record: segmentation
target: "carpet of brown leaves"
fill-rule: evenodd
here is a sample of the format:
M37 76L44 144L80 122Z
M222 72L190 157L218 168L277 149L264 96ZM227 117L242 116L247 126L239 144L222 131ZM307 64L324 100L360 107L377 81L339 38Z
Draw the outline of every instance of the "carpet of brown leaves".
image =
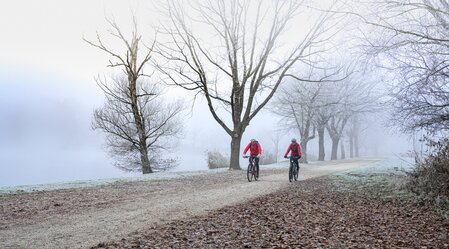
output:
M362 187L355 191L341 188L329 177L296 182L286 189L242 204L226 207L203 216L199 216L186 220L176 221L165 225L152 227L130 235L122 240L102 243L93 248L284 248L449 248L449 221L430 210L399 202L393 199L387 200L367 194Z

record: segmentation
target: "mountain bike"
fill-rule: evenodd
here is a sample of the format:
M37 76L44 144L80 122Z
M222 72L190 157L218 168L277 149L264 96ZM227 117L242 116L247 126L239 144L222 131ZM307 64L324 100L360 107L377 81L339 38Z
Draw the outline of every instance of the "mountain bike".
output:
M286 157L290 159L289 176L289 181L292 182L293 180L296 181L298 180L299 170L299 165L297 163L299 159L299 157Z
M250 158L249 161L250 162L247 169L247 178L250 183L253 179L256 181L258 180L257 169L255 161L255 158L258 156L243 156L243 158Z

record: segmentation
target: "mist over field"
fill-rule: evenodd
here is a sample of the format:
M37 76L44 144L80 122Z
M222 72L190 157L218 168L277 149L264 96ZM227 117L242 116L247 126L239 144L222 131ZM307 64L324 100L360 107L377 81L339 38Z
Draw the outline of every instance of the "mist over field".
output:
M0 14L0 248L369 248L449 248L449 2L445 0L138 0L21 1L3 2Z
M50 76L35 74L33 78L21 74L1 71L2 78L0 88L2 95L0 102L0 138L0 186L10 186L117 177L139 175L139 173L127 173L116 168L104 149L104 138L102 134L91 129L92 110L101 103L102 97L95 84L84 88L77 87L79 83L62 80L53 83ZM186 126L181 140L176 142L176 151L174 155L179 158L179 165L173 171L207 170L206 150L218 150L224 154L228 154L229 142L226 135L220 127L210 119L210 115L205 108L198 107L185 117ZM380 119L378 124L365 133L366 141L362 150L362 155L371 156L393 156L408 152L411 148L410 141L404 136L399 136L382 126ZM280 128L275 117L267 112L263 112L250 126L242 141L245 146L251 138L258 138L264 150L274 151L273 137ZM279 145L279 151L282 155L287 148L290 138L300 136L290 131L280 131L282 139ZM317 154L317 143L310 143L310 153Z
M132 12L135 16L145 37L154 37L152 27L160 23L155 19L158 15L152 3L141 1L90 1L67 4L56 1L44 1L40 3L30 3L30 8L22 9L18 3L10 3L0 10L0 27L3 31L2 48L0 59L0 187L66 181L140 175L136 172L128 173L114 166L115 161L107 151L104 132L92 129L94 110L103 106L105 99L104 93L96 83L95 78L120 74L120 70L114 71L107 67L109 58L107 54L95 49L84 41L85 37L95 41L96 31L116 48L120 47L108 36L109 25L104 19L114 17L127 34L131 29ZM179 162L171 171L207 170L207 151L216 150L229 158L231 143L230 137L211 115L204 97L163 84L165 101L183 100L186 109L180 117L183 128L178 134L178 138L168 141L171 148L167 153ZM388 108L384 106L380 109L366 114L363 129L360 133L360 156L377 157L399 156L412 150L415 143L411 136L402 134L396 130L386 126L390 122L386 114ZM278 147L277 159L281 159L292 138L302 139L297 130L285 128L283 120L272 111L273 107L269 103L249 123L241 139L240 154L252 138L257 139L265 152L274 153ZM309 141L308 150L311 160L318 159L318 142L316 138ZM287 32L282 38L281 44L288 44L295 40L296 32ZM326 160L330 160L330 138L325 134ZM220 107L217 112L220 116L228 111ZM246 160L240 158L240 164L244 165ZM223 118L227 123L231 118ZM290 23L289 28L296 26Z

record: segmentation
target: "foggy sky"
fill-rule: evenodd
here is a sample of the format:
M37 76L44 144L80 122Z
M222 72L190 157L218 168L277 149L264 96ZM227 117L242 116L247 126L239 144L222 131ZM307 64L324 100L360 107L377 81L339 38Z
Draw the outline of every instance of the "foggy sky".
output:
M150 29L154 12L146 1L76 1L70 2L54 0L50 1L10 1L3 4L0 10L0 28L2 32L0 60L0 187L6 186L113 177L128 175L114 167L103 147L104 139L103 135L91 129L92 111L103 104L103 94L94 81L95 76L107 73L108 56L83 42L82 37L95 38L95 32L107 30L106 16L114 16L119 22L130 23L130 14L133 10L143 27ZM185 116L185 129L175 153L181 160L180 166L174 170L198 170L207 169L205 151L217 149L225 154L229 153L230 139L223 129L215 122L201 99L190 113ZM401 137L388 134L380 123L371 128L362 152L368 154L375 147L377 152L376 156L407 151L409 142ZM276 130L280 129L277 119L267 111L262 111L250 124L242 140L242 150L251 137L259 140L263 148L273 150L272 138ZM300 138L294 131L283 131L279 151L284 153L292 137ZM181 96L178 90L168 89L167 99L175 99ZM316 141L312 141L309 146L310 153L316 153ZM186 99L188 106L191 99Z

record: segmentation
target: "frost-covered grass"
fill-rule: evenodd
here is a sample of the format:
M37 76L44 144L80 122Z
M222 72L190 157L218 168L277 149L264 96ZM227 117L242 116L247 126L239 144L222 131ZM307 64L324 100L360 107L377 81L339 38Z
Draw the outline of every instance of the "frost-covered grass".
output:
M414 159L405 157L397 157L395 158L390 158L377 162L368 165L363 167L342 172L335 174L332 178L337 184L342 191L362 191L371 196L375 196L384 199L401 199L406 196L410 194L402 188L406 177L406 172L410 172L414 167Z
M405 157L396 157L394 158L389 158L373 163L366 165L366 166L341 172L335 175L342 177L346 177L349 181L352 178L356 179L361 178L365 178L367 177L372 178L378 176L393 176L402 177L406 176L406 172L412 171L415 166L413 158Z
M152 174L133 176L129 176L114 178L87 180L67 181L48 184L41 184L17 186L4 187L0 187L0 195L10 194L25 193L40 191L47 191L63 189L81 188L103 186L116 183L125 182L144 181L173 179L191 176L209 174L213 174L227 171L229 168L217 168L219 169L188 171L177 171L159 172ZM283 161L279 163L267 165L260 165L261 169L282 168L288 167L288 161ZM241 168L246 170L246 163L242 163Z
M211 170L192 171L176 172L159 172L151 174L136 176L129 177L111 178L106 179L86 180L73 181L63 182L48 184L28 185L20 186L4 187L0 187L0 195L11 194L26 193L40 191L46 191L63 189L82 188L103 186L116 183L142 181L163 180L181 178L190 176L210 174L214 174L226 171L228 169L215 169Z
M125 182L143 181L160 180L173 179L197 175L212 174L228 171L227 167L221 169L190 171L182 171L159 172L152 174L114 178L87 180L71 181L48 184L31 185L7 187L0 187L0 195L9 194L25 193L39 191L46 191L62 189L82 188L91 187L103 186L116 183ZM373 163L368 165L368 166L338 174L342 177L352 178L356 179L350 174L369 175L375 173L387 173L389 172L400 173L404 170L410 169L413 161L412 159L404 158L393 158ZM284 160L274 164L264 165L260 165L261 169L280 169L289 167L289 160ZM308 166L318 165L320 163L311 162ZM241 168L246 170L246 163L242 163Z
M350 172L356 174L364 175L377 174L386 174L405 175L405 172L411 171L415 166L413 158L407 157L394 157L392 158L388 158L384 160L373 163L366 166L362 167L342 173L343 174Z

